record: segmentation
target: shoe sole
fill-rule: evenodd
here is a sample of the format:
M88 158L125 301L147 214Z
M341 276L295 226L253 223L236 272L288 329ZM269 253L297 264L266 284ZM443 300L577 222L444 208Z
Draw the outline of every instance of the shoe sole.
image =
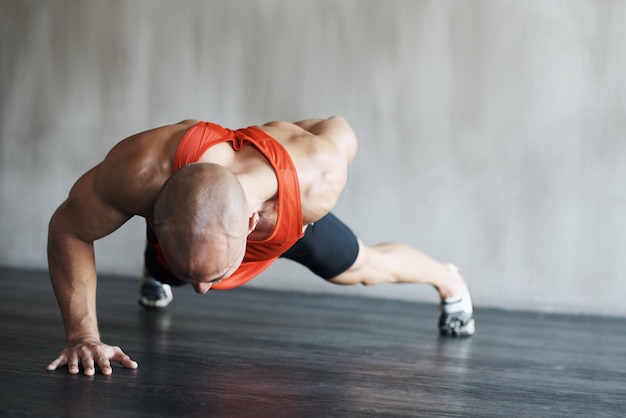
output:
M475 332L475 321L472 317L464 326L454 329L446 327L440 328L440 336L459 337L468 337L472 336Z
M150 310L157 310L166 308L171 302L174 299L167 299L156 301L156 302L148 299L142 296L141 296L138 301L139 304L143 307Z

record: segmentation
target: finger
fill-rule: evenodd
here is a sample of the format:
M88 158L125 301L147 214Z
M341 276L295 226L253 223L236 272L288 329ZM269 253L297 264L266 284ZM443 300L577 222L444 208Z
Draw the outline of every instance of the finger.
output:
M95 375L95 370L94 361L90 352L83 352L81 355L80 359L83 366L84 371L84 375L91 376Z
M138 369L138 363L135 362L118 347L113 347L113 354L110 358L115 361L127 368L134 369Z
M108 375L112 374L112 370L109 359L101 352L100 353L99 351L97 359L96 357L96 362L100 370L103 375Z
M79 372L79 360L77 354L72 352L68 358L68 363L67 361L68 367L68 372L71 374L78 374Z
M66 364L67 364L67 357L63 354L59 355L55 360L48 364L47 369L47 370L52 371L56 370L57 368Z

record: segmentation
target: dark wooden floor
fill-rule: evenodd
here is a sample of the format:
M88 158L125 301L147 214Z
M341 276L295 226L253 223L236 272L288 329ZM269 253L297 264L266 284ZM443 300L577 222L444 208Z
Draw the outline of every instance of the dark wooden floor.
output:
M545 315L477 309L477 333L471 340L440 339L435 333L436 305L329 295L317 295L245 289L197 295L186 289L177 289L174 305L165 312L145 312L136 303L137 279L101 277L98 296L101 331L106 342L119 345L140 364L136 371L116 367L112 376L70 376L65 369L49 373L44 368L64 345L62 326L46 273L0 268L0 416L71 417L378 417L390 416L571 417L626 416L626 319Z

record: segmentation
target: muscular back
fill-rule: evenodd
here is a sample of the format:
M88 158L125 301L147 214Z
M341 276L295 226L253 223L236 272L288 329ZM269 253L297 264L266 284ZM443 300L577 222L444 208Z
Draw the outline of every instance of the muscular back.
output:
M288 151L295 165L300 183L303 218L305 224L318 220L332 209L336 203L346 183L348 166L353 159L356 152L357 144L354 132L345 120L339 117L334 117L326 120L309 120L295 123L281 122L271 122L259 127L282 144Z

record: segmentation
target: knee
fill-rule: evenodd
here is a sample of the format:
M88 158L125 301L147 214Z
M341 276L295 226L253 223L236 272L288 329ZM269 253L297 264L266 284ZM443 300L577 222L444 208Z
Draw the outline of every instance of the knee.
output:
M344 272L328 280L331 283L339 285L359 285L369 286L381 283L381 278L373 267L372 260L368 253L367 247L362 247L357 258L351 267Z
M341 285L356 285L371 286L385 282L379 277L369 275L365 272L358 269L354 270L349 270L343 273L328 280L330 282L334 284Z
M346 285L351 285L360 284L366 286L371 286L386 283L392 283L396 280L389 266L389 262L382 253L375 248L369 247L361 244L359 254L354 264L345 272L329 280L331 282L335 284Z
M347 286L352 285L363 284L361 279L360 279L359 275L352 271L349 270L347 271L327 280L329 282L338 285Z
M366 257L367 259L366 251L364 251L365 246L359 241L358 242L359 247L356 257L353 262L346 270L339 274L333 277L327 279L328 282L339 285L352 285L361 284L362 271L363 267L366 263Z

